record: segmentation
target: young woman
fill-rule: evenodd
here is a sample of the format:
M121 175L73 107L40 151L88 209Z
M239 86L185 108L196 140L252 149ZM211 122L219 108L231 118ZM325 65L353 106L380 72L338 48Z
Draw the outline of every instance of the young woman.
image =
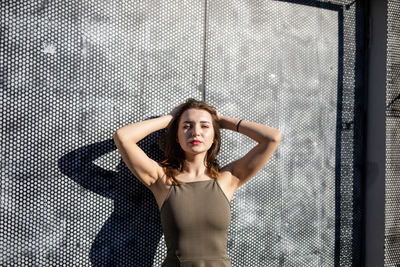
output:
M141 182L151 190L159 207L162 225L167 247L167 256L161 266L166 267L189 266L208 267L232 267L226 248L228 230L230 222L230 202L236 190L248 181L267 163L279 144L282 136L279 130L262 124L219 115L214 107L204 102L190 98L172 110L168 115L131 124L117 130L114 135L114 141L126 165ZM221 144L220 128L236 131L256 140L258 144L242 157L220 168L216 158ZM160 139L159 144L164 153L164 160L159 163L151 159L135 144L148 135L166 127L167 131Z

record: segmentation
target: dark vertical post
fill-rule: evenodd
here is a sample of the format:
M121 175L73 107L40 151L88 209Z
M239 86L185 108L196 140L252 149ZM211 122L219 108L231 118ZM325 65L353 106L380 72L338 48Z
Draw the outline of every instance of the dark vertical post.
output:
M384 238L385 232L384 228L385 218L385 141L386 136L385 125L386 73L387 29L387 0L368 0L368 7L369 40L368 51L368 61L367 80L368 86L367 120L366 153L365 186L365 222L364 257L363 261L366 267L384 266Z

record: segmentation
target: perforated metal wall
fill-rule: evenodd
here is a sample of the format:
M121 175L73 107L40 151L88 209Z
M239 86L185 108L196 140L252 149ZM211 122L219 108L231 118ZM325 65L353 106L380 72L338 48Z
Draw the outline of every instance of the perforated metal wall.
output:
M127 124L169 112L173 107L189 97L202 97L198 87L203 65L203 3L199 1L179 3L152 1L2 1L1 20L1 68L4 79L2 85L2 168L0 265L27 266L149 266L160 263L166 254L157 206L150 191L143 187L124 165L112 140L113 132ZM155 149L156 137L152 136L142 141L140 146L154 158L161 156L161 152Z
M166 250L157 205L150 191L133 176L122 161L111 137L115 130L127 124L165 114L189 97L204 99L216 107L221 114L266 124L283 131L283 140L268 164L250 181L236 192L232 201L232 219L229 231L228 252L234 266L356 266L359 260L360 185L359 170L360 153L359 140L361 130L359 121L360 65L361 3L352 1L217 1L90 1L1 1L1 66L2 150L0 266L159 266L166 255ZM222 166L242 156L255 145L254 141L236 132L222 130L222 144L219 160ZM143 139L138 145L153 159L160 160L161 152L157 146L159 131Z
M360 262L361 189L360 166L362 150L362 140L360 115L362 79L360 68L363 32L362 17L362 3L324 3L312 1L267 1L259 3L219 1L209 3L208 12L206 79L206 100L219 106L222 112L233 117L246 118L281 129L285 136L277 152L265 168L250 182L234 195L230 236L230 251L236 266L357 266ZM224 137L228 140L225 152L221 154L222 162L227 163L243 155L254 145L254 141L233 132L225 132Z
M386 99L386 153L385 184L385 246L384 250L385 262L384 266L391 267L395 267L400 266L400 211L399 207L400 203L400 158L399 154L400 150L400 49L399 45L400 41L400 1L388 0L388 7L387 22L388 27L387 32L387 76Z

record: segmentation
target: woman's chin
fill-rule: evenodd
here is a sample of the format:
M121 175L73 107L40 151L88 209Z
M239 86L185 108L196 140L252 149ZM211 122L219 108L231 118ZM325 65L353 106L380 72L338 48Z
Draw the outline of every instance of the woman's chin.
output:
M195 154L204 153L202 152L207 152L207 150L206 149L195 146L193 147L191 147L185 150L186 153Z

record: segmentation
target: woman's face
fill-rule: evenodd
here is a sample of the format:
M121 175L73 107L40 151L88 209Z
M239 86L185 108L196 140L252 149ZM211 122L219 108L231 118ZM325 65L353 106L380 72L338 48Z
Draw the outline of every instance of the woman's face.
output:
M207 110L191 108L182 113L178 126L177 136L177 140L180 144L181 148L187 153L200 153L208 150L212 146L214 139L214 130L212 122L212 116ZM194 140L199 140L199 143L190 143Z

